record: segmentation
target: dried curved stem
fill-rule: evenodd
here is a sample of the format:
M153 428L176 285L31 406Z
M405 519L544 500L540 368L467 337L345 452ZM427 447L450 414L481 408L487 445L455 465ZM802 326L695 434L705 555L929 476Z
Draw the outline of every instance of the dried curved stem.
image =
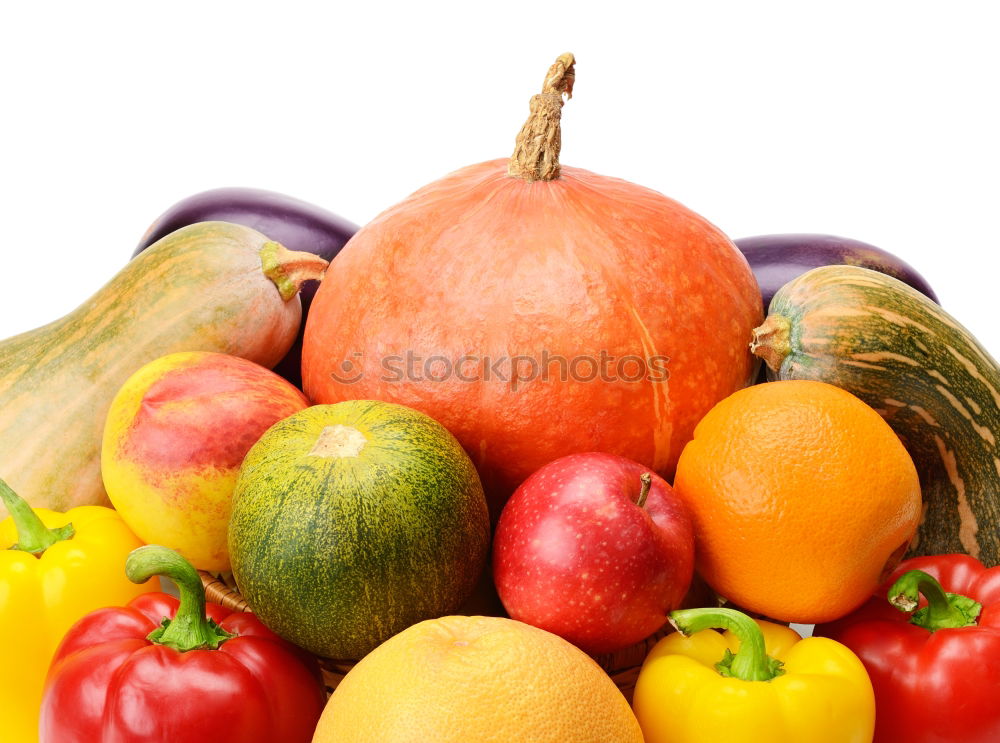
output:
M540 180L549 181L559 178L560 170L559 158L561 147L561 111L565 98L571 98L575 77L575 58L570 52L560 56L546 74L542 92L532 97L530 103L530 114L517 137L514 152L508 164L508 175L532 182Z

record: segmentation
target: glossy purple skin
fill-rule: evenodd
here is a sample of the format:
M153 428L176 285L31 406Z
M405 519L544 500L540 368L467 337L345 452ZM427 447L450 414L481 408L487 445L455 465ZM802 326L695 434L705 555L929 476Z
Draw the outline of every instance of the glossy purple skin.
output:
M142 238L132 257L166 235L184 226L203 221L225 221L251 227L290 250L311 252L331 261L357 230L358 226L320 207L292 197L265 190L245 188L219 188L194 195L177 202L156 219ZM301 389L301 374L300 365L303 333L309 308L318 286L318 282L307 282L300 292L303 310L302 324L294 345L274 370Z
M744 254L760 285L765 313L773 296L783 285L811 269L828 265L854 265L878 271L900 280L937 302L937 297L925 279L909 264L884 250L857 240L822 234L780 234L741 238L734 242Z

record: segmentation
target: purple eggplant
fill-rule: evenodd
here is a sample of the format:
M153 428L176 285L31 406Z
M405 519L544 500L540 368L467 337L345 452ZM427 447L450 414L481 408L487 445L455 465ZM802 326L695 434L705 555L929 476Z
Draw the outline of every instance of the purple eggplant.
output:
M176 203L155 220L142 238L132 257L165 235L192 223L217 220L235 223L253 228L291 250L311 252L331 261L358 229L356 225L320 207L298 199L270 191L246 188L220 188L193 195ZM299 334L290 351L274 370L297 386L302 386L300 365L303 333L307 314L318 285L308 281L301 290L303 317Z
M937 302L937 297L925 279L907 263L888 252L866 243L852 239L820 234L779 234L744 238L734 241L745 256L759 283L766 313L772 297L780 287L803 273L820 266L841 264L859 266L884 273L902 281Z

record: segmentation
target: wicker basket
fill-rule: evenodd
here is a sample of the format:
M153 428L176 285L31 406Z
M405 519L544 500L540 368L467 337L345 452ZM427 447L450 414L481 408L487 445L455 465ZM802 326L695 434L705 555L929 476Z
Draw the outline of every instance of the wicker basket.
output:
M615 653L595 657L596 661L608 674L624 695L630 704L641 665L652 646L669 631L669 627L641 642ZM202 581L205 587L207 600L224 606L234 611L251 611L249 606L232 583L225 581L223 577L200 571ZM318 658L322 670L328 693L332 692L355 663L355 661L340 661L323 658Z

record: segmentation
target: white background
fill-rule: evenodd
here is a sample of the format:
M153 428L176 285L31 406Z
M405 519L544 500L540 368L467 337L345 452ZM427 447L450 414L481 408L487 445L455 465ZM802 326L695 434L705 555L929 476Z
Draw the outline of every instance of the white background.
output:
M655 3L409 3L396 6L359 3L4 3L0 16L0 128L2 134L0 338L43 324L71 310L121 268L153 217L185 195L221 185L247 185L287 192L363 223L416 188L462 165L507 155L548 66L564 50L578 57L576 95L564 110L563 162L653 187L701 213L733 237L788 231L828 232L870 241L911 261L936 288L945 307L1000 356L1000 327L996 323L1000 146L998 18L990 2L687 2Z

